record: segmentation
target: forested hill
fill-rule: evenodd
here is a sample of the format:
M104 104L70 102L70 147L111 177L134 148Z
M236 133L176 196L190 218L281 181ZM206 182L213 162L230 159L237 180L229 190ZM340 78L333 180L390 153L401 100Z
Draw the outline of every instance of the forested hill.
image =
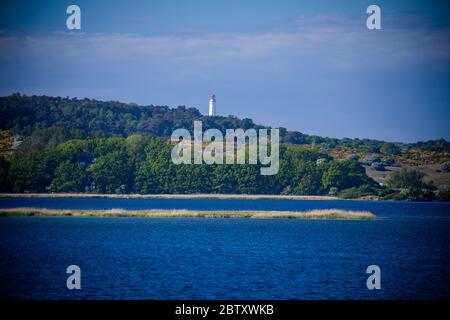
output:
M261 165L218 165L198 166L173 164L170 156L172 147L166 140L176 128L192 129L194 120L202 120L204 129L217 128L223 132L230 128L261 128L249 119L239 119L233 116L223 117L203 116L196 108L157 106L141 106L116 102L105 102L88 99L75 99L41 96L25 96L17 94L0 98L0 192L77 192L100 193L259 193L310 195L337 195L344 198L373 197L388 199L434 200L450 200L449 178L450 174L450 147L447 141L439 140L407 145L373 140L323 138L285 130L281 130L282 144L279 155L280 161L278 174L271 176L259 175ZM429 173L438 178L436 185L425 179L425 174L414 169L425 164Z
M14 94L9 96L0 97L0 130L6 130L15 135L29 136L34 132L48 128L53 128L51 135L57 132L65 139L93 138L115 136L126 136L136 133L142 133L155 137L168 138L176 128L185 128L192 130L193 120L202 120L204 129L217 128L223 132L227 129L238 128L246 129L253 128L262 128L263 126L254 124L251 119L239 119L233 116L221 117L223 116L211 117L202 115L198 109L181 106L174 108L153 105L145 106L114 101L100 101L92 99L84 99L40 96L27 96L19 94ZM366 139L335 139L309 135L294 131L289 131L284 128L280 128L281 141L285 143L298 144L310 144L331 149L338 147L345 147L368 152L378 152L383 146L395 150L401 147L417 147L430 151L443 151L450 152L450 143L442 139L433 141L421 142L416 144L386 143L382 141Z
M92 99L83 99L42 96L27 96L16 94L0 98L0 129L9 130L16 134L29 135L37 129L54 127L71 128L73 135L83 135L87 137L110 136L116 135L125 136L136 133L142 133L156 137L169 137L175 129L180 128L192 129L194 120L201 120L205 129L213 127L222 130L229 128L241 128L245 129L258 127L249 119L239 119L233 116L223 117L210 117L204 116L195 108L188 108L181 106L174 108L153 105L145 106L114 101L99 101Z

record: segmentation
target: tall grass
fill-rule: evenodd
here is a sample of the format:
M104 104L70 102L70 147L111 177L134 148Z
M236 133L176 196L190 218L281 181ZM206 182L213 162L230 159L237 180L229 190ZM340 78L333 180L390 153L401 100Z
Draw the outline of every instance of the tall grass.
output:
M272 218L307 219L311 220L326 219L337 219L341 220L356 219L374 219L375 215L367 211L355 211L336 209L327 209L304 211L242 211L220 210L214 211L192 210L161 210L157 209L149 210L129 210L121 209L99 210L69 210L38 208L6 208L0 210L0 216L71 216L118 217L124 217L169 218L257 218Z

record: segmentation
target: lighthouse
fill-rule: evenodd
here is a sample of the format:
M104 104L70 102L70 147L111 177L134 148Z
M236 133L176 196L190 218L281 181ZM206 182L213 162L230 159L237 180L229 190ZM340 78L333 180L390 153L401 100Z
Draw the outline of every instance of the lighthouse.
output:
M212 94L210 98L209 105L209 116L215 116L216 114L216 103L215 94Z

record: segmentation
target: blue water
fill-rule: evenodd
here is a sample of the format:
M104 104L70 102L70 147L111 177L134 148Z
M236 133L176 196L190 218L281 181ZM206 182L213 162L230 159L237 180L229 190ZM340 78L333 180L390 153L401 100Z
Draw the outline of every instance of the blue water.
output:
M371 221L309 221L282 219L267 220L249 219L181 219L38 217L0 217L0 296L10 298L41 299L376 299L450 299L450 203L438 203L343 201L235 200L144 200L108 199L4 199L0 201L0 207L31 207L93 209L125 208L130 209L169 209L302 210L317 208L335 208L369 210L381 218ZM82 289L69 291L66 287L66 267L73 264L81 268ZM381 290L368 290L366 286L366 267L373 264L381 267Z

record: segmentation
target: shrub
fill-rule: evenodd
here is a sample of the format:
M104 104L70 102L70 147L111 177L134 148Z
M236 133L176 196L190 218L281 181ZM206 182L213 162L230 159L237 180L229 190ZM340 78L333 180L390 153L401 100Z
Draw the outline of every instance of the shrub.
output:
M393 188L416 189L420 189L424 187L424 183L423 178L425 174L417 170L413 170L401 169L403 170L393 172L390 176L388 183L389 187Z
M383 154L388 155L399 155L401 152L399 146L393 143L384 143L381 148L380 150Z
M368 184L365 184L358 187L354 187L343 190L339 193L339 197L346 199L353 199L371 195L377 194L377 190L372 186Z

